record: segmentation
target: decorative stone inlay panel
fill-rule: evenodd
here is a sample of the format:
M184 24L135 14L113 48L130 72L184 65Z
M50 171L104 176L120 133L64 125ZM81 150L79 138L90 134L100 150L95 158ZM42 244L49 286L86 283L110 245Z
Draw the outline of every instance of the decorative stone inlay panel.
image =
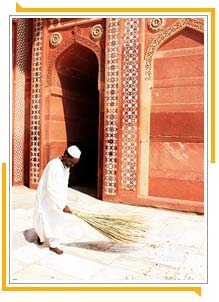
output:
M139 55L139 28L140 20L136 18L127 18L125 21L124 37L123 58L123 87L122 110L122 146L121 169L121 188L125 190L136 191L137 154L137 128L138 106L138 83L139 71L138 73L139 65L138 59Z
M44 22L42 18L34 19L33 26L33 43L32 66L32 93L31 116L31 139L30 162L30 181L33 183L38 183L39 178L40 158L40 114L41 92L42 65L42 59L43 37L43 26Z
M151 80L152 78L152 67L153 57L155 53L161 45L173 35L174 35L179 32L183 29L187 27L192 28L203 33L204 31L204 24L203 20L191 18L184 18L180 19L156 36L156 37L152 42L148 48L145 59L145 79L147 80Z
M24 114L25 107L24 103L25 97L25 80L26 58L26 49L25 44L27 28L27 19L17 18L17 27L16 50L16 75L15 94L14 123L14 169L13 174L14 172L14 182L19 183L23 182L23 176L24 170L23 172L24 156L24 124L25 112Z
M119 64L120 28L120 19L116 18L111 18L108 22L108 39L106 47L106 90L106 106L105 115L106 113L105 122L106 120L105 127L105 171L104 188L105 194L110 195L115 195L117 188L117 153L118 131L118 103L119 85L118 87L119 79Z

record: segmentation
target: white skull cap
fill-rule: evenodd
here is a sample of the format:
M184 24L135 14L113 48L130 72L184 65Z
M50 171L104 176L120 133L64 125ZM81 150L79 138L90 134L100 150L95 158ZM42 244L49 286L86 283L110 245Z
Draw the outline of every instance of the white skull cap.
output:
M69 155L75 158L80 158L81 152L79 148L77 146L73 145L69 147L68 146L67 150L69 154Z

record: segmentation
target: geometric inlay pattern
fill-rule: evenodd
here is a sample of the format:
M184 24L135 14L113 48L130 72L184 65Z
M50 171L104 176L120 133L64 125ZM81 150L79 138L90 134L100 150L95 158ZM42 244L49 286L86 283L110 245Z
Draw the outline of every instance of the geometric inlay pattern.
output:
M138 85L139 69L139 64L138 60L139 56L139 26L140 20L137 18L126 18L125 21L123 53L123 86L122 109L122 141L121 174L121 189L132 191L136 190L137 155L137 131L138 109L138 97L139 89Z
M16 73L15 77L16 81L15 86L15 96L14 119L14 153L14 171L13 169L14 177L14 183L23 183L23 175L24 153L23 155L24 149L24 121L25 115L24 110L25 104L24 106L25 92L25 80L26 58L26 51L25 44L27 27L26 24L26 20L18 17L17 22L17 26L16 49Z
M105 129L105 169L104 190L106 194L111 195L115 195L117 187L117 154L118 132L118 110L119 78L119 63L120 29L120 19L116 18L110 18L108 24L108 40L106 48L106 56L107 60L106 71L106 103L105 118L106 122Z
M33 42L32 65L32 92L31 115L31 135L30 158L30 181L33 183L38 183L39 178L40 158L40 114L41 92L42 65L43 31L43 19L39 18L34 19L33 26Z

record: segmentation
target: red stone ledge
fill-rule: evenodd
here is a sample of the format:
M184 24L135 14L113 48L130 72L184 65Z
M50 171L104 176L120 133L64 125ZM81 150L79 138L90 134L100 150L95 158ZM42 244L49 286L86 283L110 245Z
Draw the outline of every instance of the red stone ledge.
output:
M202 201L196 201L179 199L150 196L145 197L139 196L136 197L126 193L120 193L118 198L120 203L123 203L133 205L144 206L160 208L188 212L192 212L200 214L204 214L204 202Z

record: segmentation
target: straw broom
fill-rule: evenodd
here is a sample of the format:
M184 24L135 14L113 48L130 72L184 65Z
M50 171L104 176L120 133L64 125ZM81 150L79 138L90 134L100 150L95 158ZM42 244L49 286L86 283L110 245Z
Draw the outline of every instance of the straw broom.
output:
M84 221L111 240L118 243L129 243L140 242L145 236L145 230L143 218L136 216L123 216L115 215L101 214L87 213L74 210L71 210L71 214L76 216Z

